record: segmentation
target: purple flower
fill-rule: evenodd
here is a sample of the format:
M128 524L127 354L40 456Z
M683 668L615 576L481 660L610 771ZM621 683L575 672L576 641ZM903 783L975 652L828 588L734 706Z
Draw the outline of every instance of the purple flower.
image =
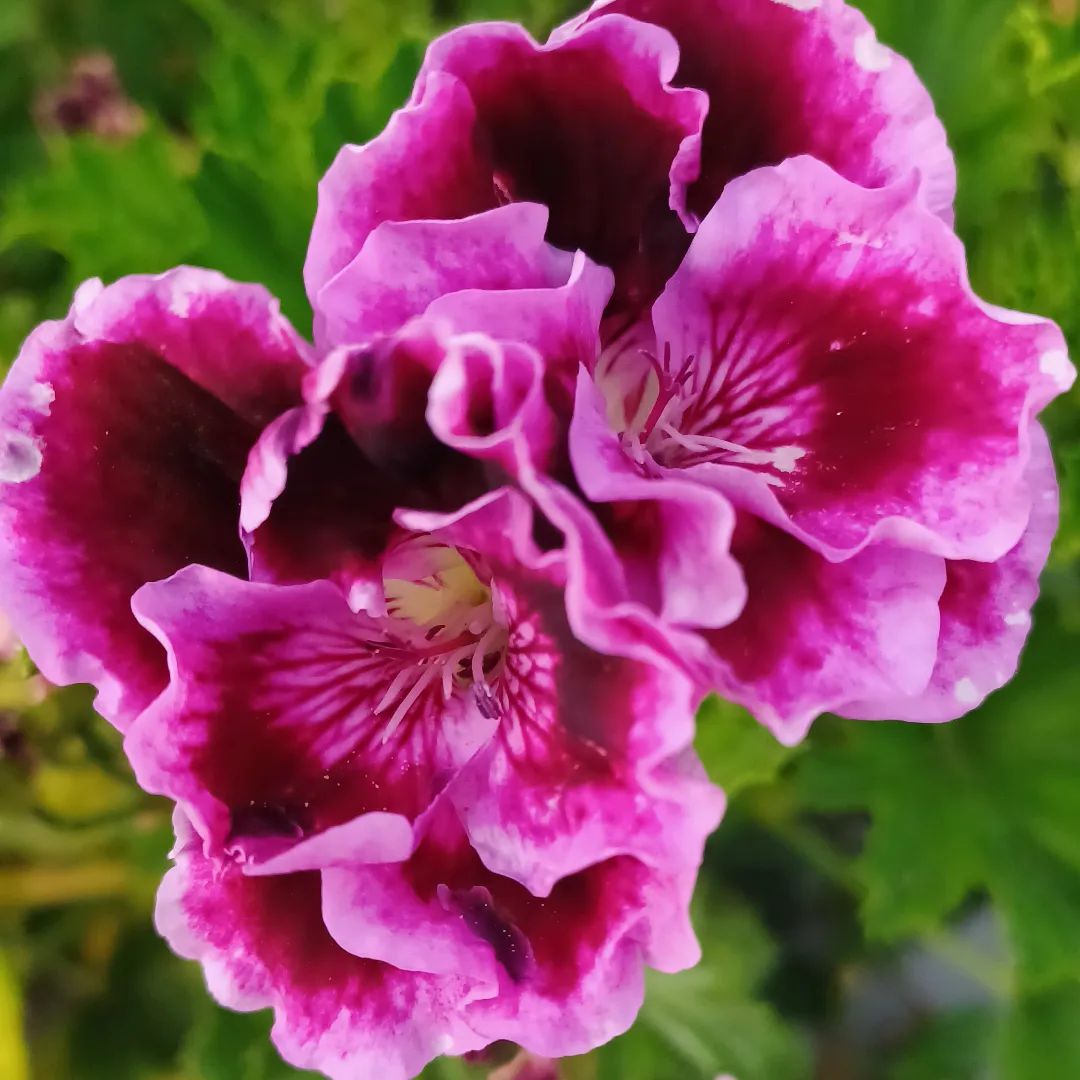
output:
M248 872L263 874L406 858L420 841L441 797L453 805L473 845L489 867L544 896L562 877L615 855L633 854L654 864L696 864L704 836L714 827L722 804L685 753L692 737L694 686L672 666L613 655L565 601L566 555L538 550L532 541L533 514L521 495L503 490L451 516L401 512L399 529L381 559L381 597L355 612L341 589L325 580L291 586L246 582L206 568L192 567L136 593L134 613L166 646L172 678L169 688L139 717L127 735L127 751L144 788L177 799L213 854L237 859Z
M542 899L483 867L451 813L433 819L422 848L408 861L269 876L245 874L237 864L208 858L200 838L181 814L177 820L176 865L165 878L158 900L157 927L179 954L202 962L210 990L219 1001L241 1011L274 1007L273 1040L287 1061L341 1080L358 1076L411 1078L438 1054L467 1052L507 1038L546 1056L580 1053L627 1029L641 1004L643 961L667 971L693 965L699 954L684 911L693 876L661 874L628 857L610 859L563 879Z
M611 314L637 311L655 297L686 251L690 235L733 177L798 154L813 154L856 183L877 188L919 171L926 197L933 210L951 221L955 179L953 160L929 96L906 61L879 44L863 16L839 0L601 0L592 10L554 33L543 47L510 24L483 24L454 31L432 43L409 104L371 144L345 147L323 180L306 270L309 295L317 309L377 226L388 221L459 219L512 201L535 202L550 208L547 237L556 247L582 251L617 275Z
M300 383L310 361L309 353L263 289L231 283L208 271L181 269L157 278L129 278L105 289L98 281L83 285L66 320L41 326L27 341L0 391L0 585L9 618L45 676L55 683L90 682L99 689L97 708L122 729L165 687L168 676L163 650L132 616L129 600L138 587L194 562L243 575L246 563L236 524L240 482L248 453L265 424L299 399Z
M1074 380L1060 330L1044 320L990 308L971 293L958 240L923 204L908 181L874 191L851 184L814 159L796 158L731 182L696 234L686 258L653 308L651 325L611 338L589 373L581 375L569 436L575 479L590 502L609 507L577 527L596 567L622 554L624 594L689 629L685 649L698 655L711 685L750 708L786 742L799 741L815 716L826 709L856 716L946 720L965 713L1014 672L1056 521L1056 484L1043 433L1032 418ZM737 618L722 620L689 581L639 574L640 540L673 484L735 511L730 550L746 578L746 602ZM727 547L709 548L704 527L684 514L685 543L704 577L728 567Z
M288 1061L336 1076L414 1076L433 1056L510 1040L545 1058L584 1052L629 1026L641 1001L643 965L677 971L698 957L686 910L705 841L724 809L692 751L694 707L711 688L747 706L785 742L798 741L819 713L945 721L975 706L1014 671L1056 522L1057 482L1037 414L1074 379L1060 332L1050 322L989 307L973 296L950 220L955 178L943 131L917 78L841 0L606 0L538 45L517 27L495 24L458 30L432 44L411 101L368 147L345 147L323 182L305 276L316 313L314 351L296 336L265 292L194 269L81 289L69 317L32 334L0 393L0 585L15 628L51 681L93 683L144 787L178 803L176 859L160 894L158 925L176 950L203 963L212 993L234 1009L275 1008L274 1039Z

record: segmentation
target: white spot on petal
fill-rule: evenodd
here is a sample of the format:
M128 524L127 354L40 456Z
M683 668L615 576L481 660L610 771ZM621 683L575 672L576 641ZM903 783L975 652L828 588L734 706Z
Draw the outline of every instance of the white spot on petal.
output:
M42 452L34 439L20 432L10 431L0 434L0 482L9 483L23 483L35 477L40 470L42 462Z
M452 1036L448 1034L444 1034L437 1039L435 1049L437 1054L444 1055L451 1053L455 1044Z
M979 701L980 695L978 689L971 679L965 677L956 682L954 689L954 694L957 700L964 704L974 704Z
M931 317L936 316L939 310L939 305L937 299L932 296L928 296L919 303L916 309L918 313Z
M1053 379L1063 388L1070 387L1075 377L1075 372L1066 352L1062 350L1053 350L1045 353L1041 356L1039 366L1041 372Z
M1030 622L1030 614L1026 611L1018 611L1005 615L1003 620L1005 624L1011 627L1027 626Z
M799 11L810 11L818 8L821 4L822 0L774 0L774 2L784 5Z
M846 231L840 231L837 235L837 243L842 246L849 246L867 248L875 250L882 250L885 246L885 240L881 237L871 238L868 233L854 233Z
M857 37L854 44L854 55L857 65L870 72L881 72L887 70L893 62L893 55L889 49L879 43L873 30L869 29Z
M27 398L29 407L47 417L50 413L52 404L55 399L55 392L51 384L44 382L33 382L27 390Z

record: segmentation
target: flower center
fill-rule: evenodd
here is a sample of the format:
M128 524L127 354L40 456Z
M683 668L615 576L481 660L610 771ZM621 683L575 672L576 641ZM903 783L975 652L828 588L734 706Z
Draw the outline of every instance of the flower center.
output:
M707 462L768 468L774 472L765 477L770 485L783 486L783 475L792 473L806 451L793 445L770 446L770 421L764 410L756 411L739 400L747 396L729 385L729 365L717 357L707 360L690 355L676 362L670 343L665 345L662 359L633 340L619 343L606 350L597 367L596 380L605 401L608 420L635 461L643 465L647 453L659 464L675 468L686 468Z
M390 714L383 736L384 741L394 734L418 700L433 687L448 701L456 690L471 688L479 710L490 719L499 714L492 684L502 672L508 635L505 617L496 593L478 577L475 569L458 550L418 536L398 546L384 563L384 590L387 608L384 639L367 643L376 652L401 665L374 711L376 715Z

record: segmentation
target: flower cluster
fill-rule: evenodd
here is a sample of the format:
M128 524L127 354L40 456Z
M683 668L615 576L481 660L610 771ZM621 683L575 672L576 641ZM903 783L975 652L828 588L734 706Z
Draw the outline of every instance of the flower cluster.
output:
M1059 330L1047 321L990 307L972 294L950 216L956 179L944 132L917 77L842 0L604 0L540 44L512 24L468 26L431 44L411 100L368 146L344 148L322 182L305 275L315 315L314 346L299 338L264 291L191 268L80 288L68 317L32 334L0 393L0 589L15 628L49 680L93 683L144 788L176 801L177 848L159 897L158 926L177 951L202 962L212 994L234 1009L275 1008L274 1040L287 1060L337 1078L409 1078L434 1057L509 1040L546 1059L584 1052L627 1028L641 1003L643 966L678 971L698 959L686 910L705 841L724 808L692 751L696 705L711 690L743 704L784 742L798 742L819 713L942 722L970 710L1014 672L1056 522L1057 489L1047 441L1035 417L1074 377Z

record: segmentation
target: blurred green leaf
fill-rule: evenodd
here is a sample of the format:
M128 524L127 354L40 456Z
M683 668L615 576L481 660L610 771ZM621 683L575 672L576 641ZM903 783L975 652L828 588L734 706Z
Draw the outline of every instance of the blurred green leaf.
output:
M696 748L712 780L723 788L730 800L745 788L774 780L783 766L792 757L793 749L780 744L771 733L740 707L711 694L698 711Z
M889 1069L888 1080L978 1080L988 1059L996 1027L996 1017L987 1009L968 1009L942 1015L934 1018L923 1027Z
M687 1080L709 1080L728 1071L743 1080L803 1080L809 1071L806 1048L799 1036L756 994L775 958L775 946L750 911L732 897L702 894L697 902L697 920L704 956L699 967L673 976L649 972L645 1005L634 1029L597 1053L596 1080L653 1080L674 1075Z
M36 27L36 10L33 0L6 0L0 10L0 49L24 40L31 36Z
M207 240L197 253L196 261L214 268L238 280L262 283L281 301L282 309L303 334L310 328L310 311L303 288L302 270L309 225L304 209L314 213L314 193L295 204L281 203L281 213L275 212L278 200L261 176L242 163L208 153L192 185L207 226Z
M1080 785L1080 745L1076 741L1073 703L1080 698L1080 668L1061 660L1077 654L1080 638L1060 628L1051 608L1040 611L1020 679L992 697L985 707L961 721L935 728L895 724L846 726L841 745L804 756L799 770L800 790L809 806L825 810L869 808L873 821L857 869L864 888L863 916L869 934L887 941L924 931L949 914L971 889L988 887L1006 921L1022 981L1035 988L1080 973Z
M128 273L161 271L190 259L199 246L205 229L202 216L186 185L189 154L166 133L153 128L139 138L122 145L106 144L86 136L54 142L52 167L46 176L25 178L10 191L0 225L0 249L28 237L46 245L69 261L72 284L93 276L112 278Z
M285 1063L269 1041L273 1015L268 1010L252 1013L237 1013L218 1007L208 1000L191 1032L183 1052L183 1060L191 1075L202 1080L288 1080L292 1078L313 1077L317 1074L297 1070Z
M11 959L6 950L0 949L0 1075L7 1080L28 1080L30 1075L28 1056L23 1027L22 993L19 979Z
M1071 1077L1080 1075L1080 984L1071 983L1051 991L1026 998L1017 1005L1005 1022L1001 1052L1001 1073L1003 1080L1047 1080L1052 1077Z

